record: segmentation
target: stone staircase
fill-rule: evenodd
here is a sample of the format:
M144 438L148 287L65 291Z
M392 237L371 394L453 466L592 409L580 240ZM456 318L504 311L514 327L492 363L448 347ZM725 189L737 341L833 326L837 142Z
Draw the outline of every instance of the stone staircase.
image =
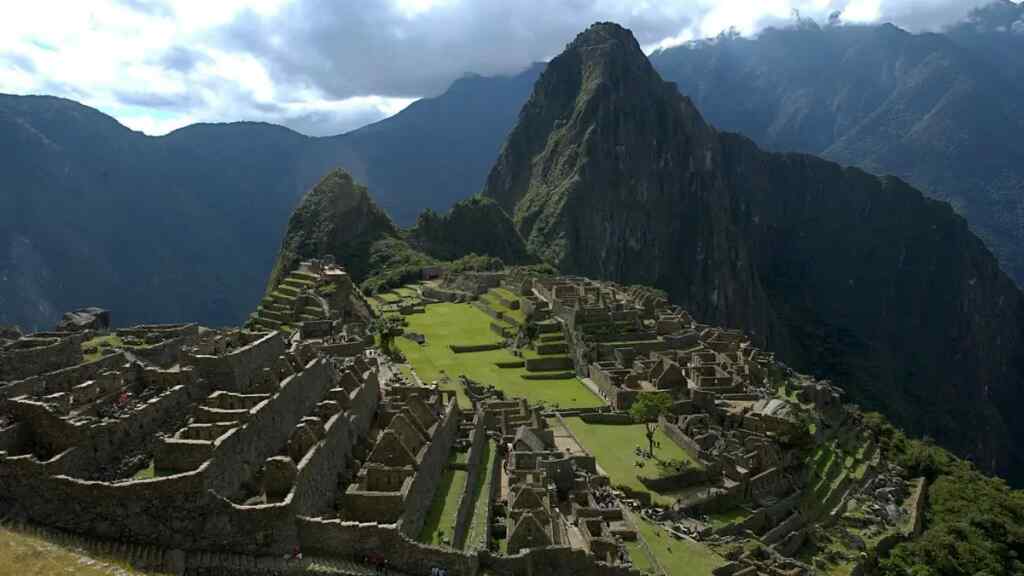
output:
M306 574L327 574L351 576L376 576L382 573L374 567L361 564L348 560L342 559L308 558L303 561ZM407 573L398 571L389 567L387 574L395 576L409 576Z
M291 272L275 289L263 298L254 313L250 316L247 326L252 329L263 330L278 330L296 327L300 322L326 319L325 309L314 291L320 279L315 275L297 270Z

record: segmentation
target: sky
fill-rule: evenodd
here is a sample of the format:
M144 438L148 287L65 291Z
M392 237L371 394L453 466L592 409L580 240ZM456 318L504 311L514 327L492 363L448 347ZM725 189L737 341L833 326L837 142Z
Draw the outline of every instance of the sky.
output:
M275 122L314 136L342 133L396 113L416 99L440 94L454 80L466 74L511 74L556 55L576 34L595 21L613 20L631 29L647 52L733 29L750 36L767 26L791 23L794 11L822 22L839 9L844 23L892 22L911 31L935 30L964 18L979 0L66 0L5 1L0 21L0 93L49 94L77 100L111 115L130 128L157 136L192 123L249 120Z

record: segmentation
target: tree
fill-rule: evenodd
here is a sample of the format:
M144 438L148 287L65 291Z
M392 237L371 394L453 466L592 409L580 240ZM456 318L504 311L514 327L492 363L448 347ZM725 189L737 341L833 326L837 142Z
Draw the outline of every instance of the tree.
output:
M672 405L672 398L667 393L644 393L639 395L637 401L633 403L629 411L634 420L643 422L646 428L646 434L649 444L649 453L654 454L654 435L657 429L659 417L669 412Z
M371 328L379 335L379 346L382 352L389 356L392 354L392 346L395 339L392 328L392 323L386 318L378 318Z

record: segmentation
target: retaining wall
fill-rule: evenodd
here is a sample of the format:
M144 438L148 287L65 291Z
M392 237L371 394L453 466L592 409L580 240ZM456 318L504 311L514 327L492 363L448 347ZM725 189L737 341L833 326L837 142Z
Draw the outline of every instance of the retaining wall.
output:
M456 398L451 398L441 419L437 422L430 442L413 478L412 483L404 499L406 505L399 524L402 533L411 538L415 538L419 533L445 469L461 420L461 414Z

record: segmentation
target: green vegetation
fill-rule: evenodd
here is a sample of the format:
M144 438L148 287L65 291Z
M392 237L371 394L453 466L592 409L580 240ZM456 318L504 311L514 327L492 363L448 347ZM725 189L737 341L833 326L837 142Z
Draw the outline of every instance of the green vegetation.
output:
M526 380L521 377L527 372L521 368L499 368L496 363L522 360L504 349L480 352L454 354L449 345L477 345L497 342L499 338L489 327L492 319L483 312L469 304L442 303L427 305L425 314L408 315L406 330L426 335L426 343L421 345L400 337L394 342L423 381L429 383L448 375L449 381L441 386L457 391L461 404L468 407L470 403L457 379L462 374L476 381L497 387L511 397L522 397L533 403L541 402L565 408L595 407L603 405L603 401L589 390L576 377L550 380Z
M656 574L656 568L649 555L645 550L643 546L639 541L625 542L623 543L635 568L644 572L652 574Z
M439 264L436 260L412 248L404 241L398 238L385 238L372 244L369 251L368 276L359 284L364 292L374 294L420 280L423 268Z
M724 565L726 561L709 548L692 540L684 539L675 539L665 531L645 519L634 516L633 518L639 532L651 550L660 565L667 573L672 575L683 574L690 576L710 576L714 569Z
M77 576L129 576L146 574L129 567L122 562L107 560L100 560L95 557L48 541L40 537L27 535L7 528L0 528L0 567L0 573L22 576L52 576L58 574L73 574Z
M445 264L446 271L455 272L461 272L472 271L479 272L500 270L504 268L504 263L500 258L472 253L464 256L458 259Z
M481 297L481 302L496 312L500 312L504 318L522 326L526 321L524 313L519 309L512 309L501 302L497 289L493 289ZM517 300L519 298L504 289L504 294L499 295L507 300Z
M83 362L89 362L97 360L101 357L112 352L112 348L122 347L124 344L121 338L115 334L109 334L95 337L82 343L83 357Z
M156 477L155 467L154 460L150 460L148 466L140 470L133 475L133 480L137 480L150 479Z
M645 464L644 468L639 468L634 464L641 458L634 456L634 449L645 441L646 429L643 424L622 425L600 424L588 424L577 417L565 418L566 424L581 443L597 460L598 465L609 477L613 485L626 487L635 491L650 491L638 480L638 475L649 477L659 477L670 471L657 463L683 463L688 466L700 466L692 458L659 429L654 433L654 440L662 445L658 449L656 460L642 460ZM678 493L674 492L652 492L652 502L667 505L672 504L677 497L689 492L689 490Z
M658 419L671 410L672 402L670 395L659 393L641 394L636 401L630 408L630 414L635 421L642 422L645 429L645 435L648 441L650 454L655 454L655 434L658 430Z
M926 526L923 534L911 541L899 544L880 563L880 573L887 575L937 576L951 574L975 575L1022 574L1024 569L1024 492L1010 489L1002 479L985 476L970 463L959 459L928 441L910 440L879 414L866 414L863 421L874 434L884 454L908 470L910 476L922 476L931 481L925 513Z
M419 541L430 544L441 545L451 545L452 538L458 510L465 487L468 475L466 471L449 469L444 472L443 478L436 490L432 504L419 536Z
M750 516L750 512L742 508L734 508L726 511L714 513L708 515L709 522L713 528L719 528L723 526L745 520Z

